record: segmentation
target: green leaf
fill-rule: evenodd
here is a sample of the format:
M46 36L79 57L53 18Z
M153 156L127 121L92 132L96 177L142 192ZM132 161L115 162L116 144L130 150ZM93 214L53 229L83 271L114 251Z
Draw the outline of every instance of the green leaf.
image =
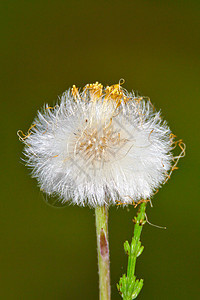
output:
M130 246L128 242L129 241L125 241L124 245L124 249L127 255L130 255Z

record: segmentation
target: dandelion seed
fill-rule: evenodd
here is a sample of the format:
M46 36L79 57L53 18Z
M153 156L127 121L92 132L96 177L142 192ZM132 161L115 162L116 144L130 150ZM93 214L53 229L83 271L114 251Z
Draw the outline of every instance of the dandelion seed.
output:
M156 112L148 98L138 97L133 92L129 93L121 87L120 83L105 88L97 82L93 84L89 84L84 87L82 92L75 85L61 96L60 103L54 107L45 107L42 112L38 112L36 119L26 135L19 131L20 140L25 144L24 152L26 159L26 165L32 169L32 174L38 181L40 188L49 195L57 195L63 203L69 201L82 206L88 205L92 207L121 203L125 204L136 203L144 199L149 199L171 174L173 165L173 156L171 152L174 146L173 136L166 122L162 120L160 112Z

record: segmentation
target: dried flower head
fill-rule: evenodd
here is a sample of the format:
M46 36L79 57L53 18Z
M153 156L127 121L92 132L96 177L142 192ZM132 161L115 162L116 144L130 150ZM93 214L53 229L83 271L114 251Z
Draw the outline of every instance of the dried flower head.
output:
M45 106L44 110L39 113L25 136L22 131L17 131L21 141L25 142L26 165L32 168L32 175L37 179L42 190L48 194L59 196L62 202L70 201L81 206L87 205L94 207L98 205L122 203L127 204L151 197L160 186L169 178L179 159L185 152L180 140L178 143L183 152L177 157L173 157L171 151L175 145L174 137L166 123L161 118L160 112L156 112L149 99L137 96L133 92L129 93L121 87L121 83L103 88L99 82L88 84L81 91L75 86L63 93L59 103L54 107Z

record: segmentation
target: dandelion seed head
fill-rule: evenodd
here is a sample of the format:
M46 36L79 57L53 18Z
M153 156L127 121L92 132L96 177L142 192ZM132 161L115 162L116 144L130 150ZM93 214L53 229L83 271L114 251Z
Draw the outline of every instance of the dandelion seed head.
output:
M173 145L171 132L166 122L162 120L160 112L156 112L148 98L135 96L134 92L129 93L121 87L121 83L105 87L97 82L93 84L87 84L82 91L75 86L63 93L58 104L54 107L45 106L43 110L39 112L26 136L19 130L18 135L25 145L24 152L26 159L26 165L32 169L32 176L36 178L41 189L48 194L58 196L62 202L69 202L83 206L88 205L92 207L104 205L116 204L116 200L126 204L143 199L149 199L154 193L166 180L166 176L172 168L173 156L172 151Z

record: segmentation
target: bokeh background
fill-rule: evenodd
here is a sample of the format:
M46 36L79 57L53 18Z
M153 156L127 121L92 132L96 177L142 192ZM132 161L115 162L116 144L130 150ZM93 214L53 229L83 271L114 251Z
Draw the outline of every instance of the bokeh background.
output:
M155 224L167 226L167 230L158 229L146 224L141 239L146 249L138 260L136 272L138 278L144 278L144 287L138 299L197 299L199 294L199 235L200 231L199 224L199 132L198 128L199 114L199 84L200 62L199 58L200 34L200 1L138 1L60 1L30 1L1 1L0 7L1 17L1 80L1 165L0 258L0 299L98 299L98 284L94 211L90 209L73 206L57 209L47 205L41 192L20 159L23 146L18 140L16 133L19 128L25 131L29 128L38 109L46 102L50 105L54 105L58 96L73 84L80 86L98 81L105 85L117 83L121 77L126 80L124 86L128 91L133 89L142 95L149 96L157 109L161 109L173 132L187 144L187 156L179 162L179 170L174 172L171 179L153 199L154 208L148 208L148 219ZM131 239L133 224L131 220L137 211L132 207L128 209L111 207L109 219L111 262L112 299L120 299L116 287L119 278L126 269L127 258L123 250L123 241Z

